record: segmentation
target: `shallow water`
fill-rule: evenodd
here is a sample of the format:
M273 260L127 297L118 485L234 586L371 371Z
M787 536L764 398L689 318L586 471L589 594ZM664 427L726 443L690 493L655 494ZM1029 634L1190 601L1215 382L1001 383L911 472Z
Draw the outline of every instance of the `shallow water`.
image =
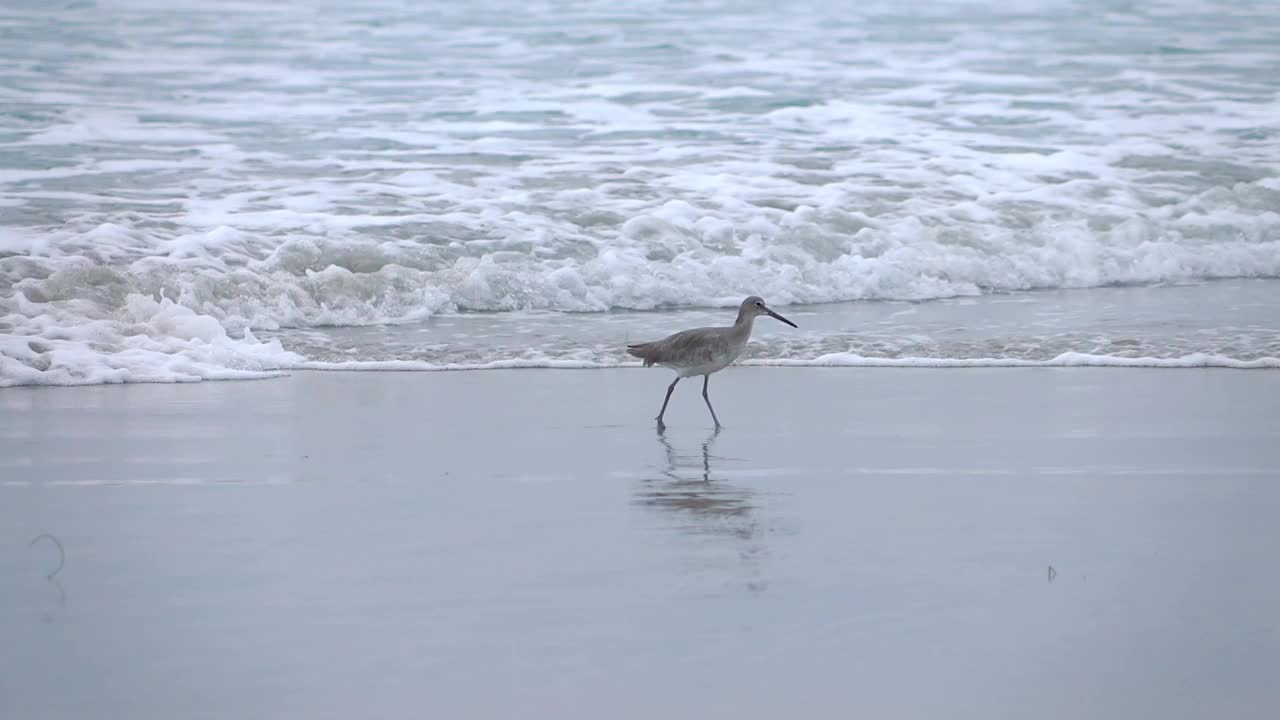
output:
M568 311L727 306L754 292L781 306L871 299L922 300L998 292L1280 276L1280 126L1277 106L1280 23L1269 2L1033 2L998 8L967 2L772 5L752 2L402 4L305 2L116 2L8 3L0 12L6 67L0 93L0 383L51 384L254 376L314 360L513 361L518 355L450 359L378 345L320 349L283 333L280 347L243 332L412 323L461 311ZM1157 357L1215 353L1231 341L1212 337L1200 348L1152 346ZM838 339L812 341L829 352L860 354L864 347ZM1236 360L1260 357L1258 348L1243 348Z
M1280 663L1280 584L1268 569L1276 546L1278 374L1205 371L806 369L741 368L718 375L711 389L726 429L713 435L696 389L679 387L662 437L650 421L666 381L657 371L301 374L272 382L10 390L0 395L0 713L14 718L394 717L774 717L800 709L808 717L1268 718L1279 700L1272 670ZM67 558L52 582L59 552L41 533L59 537Z

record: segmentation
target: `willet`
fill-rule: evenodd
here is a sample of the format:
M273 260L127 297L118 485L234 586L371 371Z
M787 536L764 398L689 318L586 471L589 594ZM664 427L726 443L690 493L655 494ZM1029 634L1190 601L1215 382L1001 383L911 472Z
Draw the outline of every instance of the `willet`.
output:
M762 298L751 295L741 303L735 324L730 327L709 327L686 330L653 342L628 345L627 353L644 360L644 367L660 365L676 371L677 377L668 387L661 410L656 419L659 429L666 427L663 418L672 393L680 379L700 375L704 377L702 394L717 429L721 426L709 399L708 390L709 376L731 364L742 352L751 334L755 316L768 315L793 327L797 326L766 306Z

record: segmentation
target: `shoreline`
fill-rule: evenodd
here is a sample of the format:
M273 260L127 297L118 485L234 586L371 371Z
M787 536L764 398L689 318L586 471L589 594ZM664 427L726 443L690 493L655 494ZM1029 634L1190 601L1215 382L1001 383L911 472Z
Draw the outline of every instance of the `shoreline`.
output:
M879 358L844 355L808 359L747 359L728 368L797 368L939 370L1084 368L1123 370L1280 370L1280 358L1267 357L1245 360L1199 353L1177 358L1125 357L1065 353L1050 360L1027 360L1015 358ZM233 376L146 378L73 382L35 382L6 384L0 377L0 391L17 388L88 387L103 385L153 385L276 380L300 373L453 373L522 370L629 370L648 369L638 362L607 364L566 360L533 360L513 359L474 364L436 364L412 360L329 362L308 361L296 367L265 371L229 371Z

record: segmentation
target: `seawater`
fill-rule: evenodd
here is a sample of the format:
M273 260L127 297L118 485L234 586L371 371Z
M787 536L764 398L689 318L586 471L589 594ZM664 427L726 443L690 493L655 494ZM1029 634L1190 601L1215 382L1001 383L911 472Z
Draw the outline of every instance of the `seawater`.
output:
M1280 335L1270 309L1280 296L1280 17L1269 2L1026 2L1003 6L948 0L920 3L605 2L515 3L174 2L119 0L107 2L9 2L0 12L0 386L255 377L300 367L591 367L624 364L619 341L724 320L724 310L752 292L807 318L800 331L764 335L747 362L826 364L1104 364L1277 366ZM1027 307L1011 316L992 309L1010 301Z

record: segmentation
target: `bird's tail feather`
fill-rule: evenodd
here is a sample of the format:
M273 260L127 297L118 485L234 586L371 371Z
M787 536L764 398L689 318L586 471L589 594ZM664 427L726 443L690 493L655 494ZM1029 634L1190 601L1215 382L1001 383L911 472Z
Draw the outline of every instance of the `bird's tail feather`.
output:
M644 367L651 367L654 363L652 356L652 352L651 343L640 343L638 344L629 344L627 347L627 353L635 357L640 358L644 361Z

